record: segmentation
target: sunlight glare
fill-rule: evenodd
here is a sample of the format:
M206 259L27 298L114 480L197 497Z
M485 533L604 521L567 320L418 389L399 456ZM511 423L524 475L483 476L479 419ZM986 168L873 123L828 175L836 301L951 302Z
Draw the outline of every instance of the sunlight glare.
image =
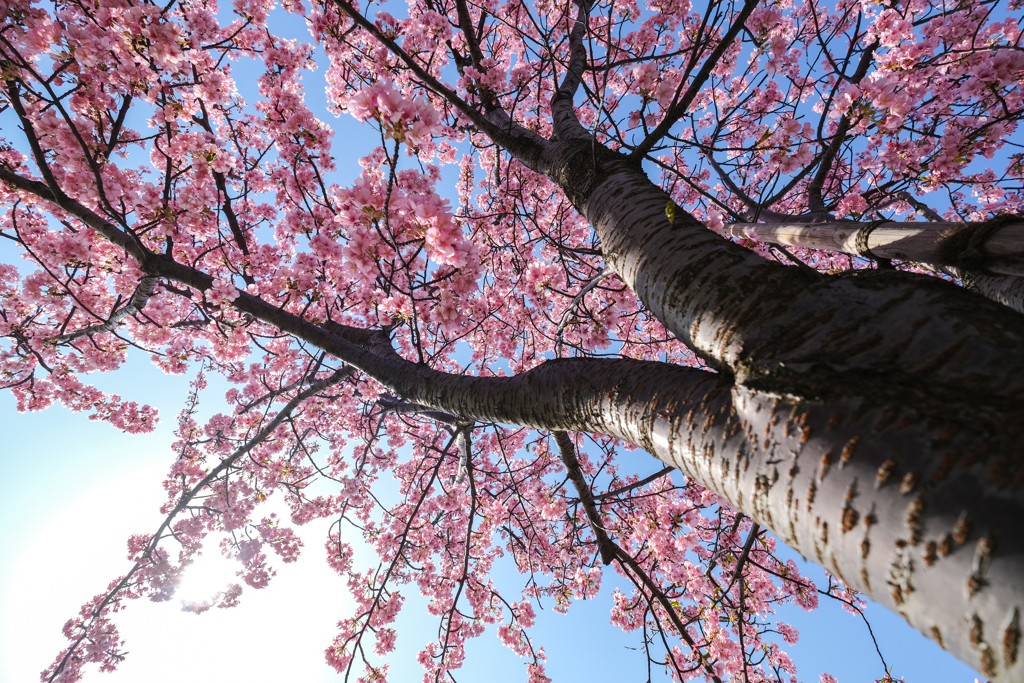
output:
M236 608L211 610L199 615L181 610L181 601L207 601L233 583L244 584L235 574L242 565L221 555L218 536L211 535L170 602L129 601L115 619L129 655L116 672L97 676L95 667L87 667L87 680L174 683L183 680L243 680L253 683L273 683L288 679L317 683L335 680L335 673L324 663L323 650L330 642L337 621L353 609L344 584L322 559L321 548L330 520L321 520L301 528L306 550L297 562L287 564L271 559L277 574L266 591L245 586ZM80 605L128 567L125 541L130 534L154 528L161 522L154 501L159 500L164 466L155 463L90 486L77 497L67 497L45 521L33 520L32 541L18 551L8 584L0 595L0 683L33 681L66 642L59 630L68 618L79 611ZM227 657L224 653L246 653L268 641L288 657ZM286 512L271 500L266 511Z
M206 545L207 551L200 555L185 572L180 585L175 593L175 597L183 606L187 604L198 604L216 599L231 583L241 583L236 574L239 568L238 563L223 556L218 552L220 538L209 538Z

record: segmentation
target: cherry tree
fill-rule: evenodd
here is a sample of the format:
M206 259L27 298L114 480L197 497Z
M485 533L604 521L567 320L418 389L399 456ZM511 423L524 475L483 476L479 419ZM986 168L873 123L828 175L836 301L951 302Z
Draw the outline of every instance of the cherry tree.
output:
M489 629L526 662L530 682L546 681L543 646L530 636L538 605L562 610L599 592L607 567L618 574L610 621L640 638L652 663L678 680L793 681L797 671L784 649L798 634L773 616L777 603L838 599L857 612L867 594L995 682L1022 679L1020 610L1024 609L1024 432L1024 326L1019 299L1023 154L1014 140L1023 105L1020 2L749 0L553 2L418 0L378 7L353 0L176 2L2 0L0 40L4 137L0 153L1 236L24 260L0 266L0 377L24 411L59 403L132 433L153 429L154 410L90 386L87 374L120 370L135 348L167 373L193 373L193 393L179 414L161 526L129 539L129 567L65 625L68 646L42 675L45 681L77 681L91 664L110 671L125 655L114 617L132 598L167 599L206 541L223 535L220 551L239 562L239 581L193 611L236 605L302 550L295 525L334 518L325 559L349 585L357 605L325 639L327 661L347 676L383 681L405 590L423 593L440 634L417 655L428 680L439 681L463 664L467 641ZM330 114L356 117L371 134L356 178L340 177L332 128L308 107L303 79L326 64ZM199 424L197 406L211 372L226 377L230 410ZM774 552L781 541L831 573L819 587ZM274 11L305 18L310 37L278 35ZM496 562L513 562L524 578L513 593L491 576ZM353 567L353 534L376 550L379 567ZM271 496L288 504L290 520L264 512ZM645 477L639 448L665 463ZM907 230L913 245L885 250Z

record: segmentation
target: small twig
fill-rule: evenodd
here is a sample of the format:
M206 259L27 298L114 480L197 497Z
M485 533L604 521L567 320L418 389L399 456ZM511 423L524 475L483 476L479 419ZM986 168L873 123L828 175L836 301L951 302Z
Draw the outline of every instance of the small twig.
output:
M761 529L758 523L754 522L752 526L744 545L740 556L737 561L737 564L732 579L723 593L727 594L733 585L741 576L743 567L748 558L753 545Z
M643 486L656 480L673 471L674 467L668 466L651 475L632 484L624 486L602 494L593 497L597 501L615 496Z
M606 277L616 273L611 267L606 267L601 273L591 279L587 283L573 299L561 317L558 327L555 334L556 339L555 344L555 356L560 358L562 346L562 335L566 326L567 326L572 312L583 297Z
M719 555L721 550L720 546L721 532L716 536L715 547L710 556L707 567L704 573L709 578L711 578L712 573L717 565ZM742 521L746 516L743 512L737 512L731 528L726 535L730 536L735 533Z
M871 627L870 623L860 607L853 603L838 596L834 595L830 592L832 586L830 578L830 586L828 591L823 591L812 583L807 583L779 573L752 560L747 560L753 565L765 572L780 579L794 583L808 590L814 590L821 594L843 603L848 606L858 614L864 622L868 630L873 642L877 653L880 659L884 670L889 671L889 668L882 654L876 638Z

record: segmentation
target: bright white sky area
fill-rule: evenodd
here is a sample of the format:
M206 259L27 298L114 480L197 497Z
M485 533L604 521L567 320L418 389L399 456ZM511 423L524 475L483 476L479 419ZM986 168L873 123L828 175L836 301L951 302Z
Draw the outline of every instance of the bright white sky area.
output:
M4 435L0 514L0 535L4 540L0 564L0 681L34 681L64 643L60 628L82 603L128 569L126 539L132 533L153 532L161 519L158 508L165 495L160 484L171 459L168 455L176 408L187 394L187 377L165 377L141 358L128 382L146 390L148 400L164 409L157 433L133 438L60 408L37 414L18 415L8 394L0 405L0 424ZM95 675L102 681L227 681L330 680L322 655L336 621L348 605L344 585L320 558L319 546L313 546L293 565L281 565L270 590L243 592L244 602L235 610L213 610L201 616L181 611L178 599L166 603L136 602L117 620L131 654L117 673ZM192 568L182 587L181 597L201 599L232 579L232 569L213 546ZM326 532L325 522L312 526L306 536L321 540Z
M4 473L0 491L0 683L31 683L64 645L60 627L87 600L128 568L125 542L130 533L152 532L158 523L164 473L174 458L169 449L175 417L186 395L189 378L164 376L140 354L134 354L121 372L96 378L102 388L160 408L162 421L154 434L130 437L58 406L42 413L17 414L10 394L0 395L0 467ZM218 682L276 683L285 679L312 683L341 680L324 662L323 652L333 638L335 621L351 615L346 586L321 560L326 521L306 527L304 555L294 565L277 564L278 576L262 592L246 588L239 607L197 615L181 612L178 598L166 603L134 602L117 618L129 655L117 673L88 675L85 681ZM574 605L566 617L542 610L534 636L549 654L548 673L556 681L646 681L647 671L635 636L610 627L608 593L615 576L607 575L603 598ZM814 614L788 608L782 617L801 629L801 641L790 650L802 681L817 683L819 672L829 671L843 683L871 683L882 671L864 626L833 603L824 603ZM974 673L883 609L873 607L868 611L888 664L909 683L973 683ZM436 632L436 625L415 595L405 592L407 600L399 625L399 648L390 658L393 682L419 681L422 674L414 655ZM458 682L524 682L524 664L499 644L493 631L472 643L466 666L455 674ZM196 599L223 586L232 573L212 548L185 579L182 596ZM218 387L211 381L203 413L217 412ZM365 551L357 559L355 569L367 569L372 559ZM518 578L514 571L499 571L502 583ZM655 670L654 681L668 680Z

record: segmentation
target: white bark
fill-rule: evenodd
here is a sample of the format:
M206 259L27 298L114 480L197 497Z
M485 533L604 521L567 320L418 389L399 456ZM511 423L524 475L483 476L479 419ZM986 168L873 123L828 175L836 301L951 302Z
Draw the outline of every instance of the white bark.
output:
M833 222L813 224L783 222L773 223L737 223L725 225L723 233L729 236L781 245L824 250L879 259L898 259L934 265L957 275L969 289L1018 312L1024 312L1024 267L1024 222L1007 222L987 228L986 224L950 223L946 222L880 223Z
M975 269L994 274L1024 276L1024 219L996 226L986 235L986 223L910 222L861 223L842 221L810 224L802 223L733 223L725 226L724 233L730 236L783 245L825 250L875 258L908 260L916 262ZM965 260L974 262L965 266Z
M961 271L954 267L945 267L945 270L955 277L960 279L964 287L981 295L991 300L1002 304L1020 313L1024 313L1024 277L1008 276L997 275L993 276Z
M678 210L673 224L663 214L668 197L635 170L609 163L608 171L579 204L599 234L607 261L667 327L733 380L728 399L717 393L702 422L672 406L642 434L626 436L700 481L800 551L891 609L995 681L1022 681L1024 670L1018 656L1020 611L1024 609L1024 539L1017 520L1023 505L1024 459L1019 425L1024 425L1024 318L942 280L893 271L870 271L831 277L769 263L708 231Z

